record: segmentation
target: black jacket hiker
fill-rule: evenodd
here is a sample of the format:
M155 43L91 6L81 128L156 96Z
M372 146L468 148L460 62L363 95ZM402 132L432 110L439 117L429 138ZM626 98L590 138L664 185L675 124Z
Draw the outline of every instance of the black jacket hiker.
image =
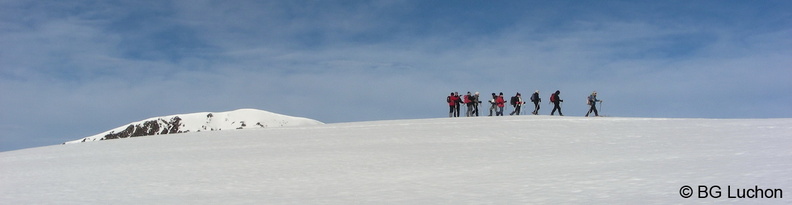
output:
M531 98L530 98L532 102L533 102L535 106L535 110L531 113L538 116L538 110L539 112L541 99L539 96L539 92L537 89L533 94Z
M554 105L554 107L552 111L551 110L551 115L554 115L555 111L558 110L560 116L563 116L560 105L560 103L564 101L560 99L559 94L560 96L560 92L558 89L556 92L551 95L551 101Z

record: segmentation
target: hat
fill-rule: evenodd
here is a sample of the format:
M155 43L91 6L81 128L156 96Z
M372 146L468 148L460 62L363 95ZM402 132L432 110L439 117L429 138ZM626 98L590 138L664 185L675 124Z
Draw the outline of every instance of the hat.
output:
M535 93L539 93L539 90L536 90Z

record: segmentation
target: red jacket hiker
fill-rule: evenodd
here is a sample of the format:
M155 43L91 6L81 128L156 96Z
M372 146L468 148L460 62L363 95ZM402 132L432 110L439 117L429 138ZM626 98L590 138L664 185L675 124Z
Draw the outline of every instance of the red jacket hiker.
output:
M459 97L454 95L449 95L451 96L448 96L447 100L449 104L449 106L455 106L456 102L459 101Z
M496 102L498 107L504 107L506 102L505 101L502 95L501 95L497 97Z

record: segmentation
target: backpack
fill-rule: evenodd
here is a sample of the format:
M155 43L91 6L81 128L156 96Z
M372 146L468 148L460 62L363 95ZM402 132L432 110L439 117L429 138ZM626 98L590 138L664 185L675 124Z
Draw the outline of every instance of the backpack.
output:
M512 96L511 98L511 102L509 103L513 106L516 105L516 104L518 100L516 96Z
M556 94L552 94L550 98L550 102L556 102Z
M533 102L537 102L538 100L538 94L536 93L534 93L531 98L532 103Z
M471 98L470 100L471 96L469 95L465 95L464 98L464 103L466 104L471 103Z

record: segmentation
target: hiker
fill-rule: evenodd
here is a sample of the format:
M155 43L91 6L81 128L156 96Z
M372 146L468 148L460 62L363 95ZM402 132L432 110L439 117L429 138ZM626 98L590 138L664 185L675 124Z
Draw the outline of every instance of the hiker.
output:
M541 99L539 96L539 90L536 90L533 94L530 99L534 104L535 106L535 110L531 113L538 116L538 110L539 112Z
M455 106L457 101L458 101L458 97L456 96L454 92L450 92L452 93L447 97L447 101L449 105L449 117L454 117L455 113L456 113L457 107Z
M475 93L472 99L471 99L473 102L473 109L474 109L473 113L475 116L479 116L479 104L482 102L479 100L480 94L479 96L479 92L475 92Z
M459 117L460 115L460 105L462 102L462 100L458 92L455 92L456 100L454 101L455 105L455 110L454 117Z
M498 109L496 113L496 116L503 116L503 112L505 105L506 102L503 97L503 93L501 92L497 98L495 102L497 103Z
M473 116L474 108L474 103L473 96L469 90L466 95L464 97L464 103L466 104L467 108L466 113L466 117L470 117Z
M489 115L487 116L493 116L493 112L494 110L497 114L497 98L496 93L492 93L492 99L488 101L491 103L491 106L489 110Z
M511 101L511 105L515 108L513 112L510 113L510 115L520 115L521 106L525 103L522 100L521 95L519 92L514 96L512 97Z
M554 107L552 111L551 112L551 116L554 115L555 111L558 110L560 116L563 116L560 105L560 103L564 101L559 98L560 91L558 89L556 92L551 95L550 100L554 105Z
M590 108L585 117L588 117L591 112L593 111L595 115L595 116L599 116L598 113L598 111L596 107L596 103L598 102L602 102L602 100L599 100L595 97L597 97L597 93L595 90L589 97L588 95L587 104L590 105Z

